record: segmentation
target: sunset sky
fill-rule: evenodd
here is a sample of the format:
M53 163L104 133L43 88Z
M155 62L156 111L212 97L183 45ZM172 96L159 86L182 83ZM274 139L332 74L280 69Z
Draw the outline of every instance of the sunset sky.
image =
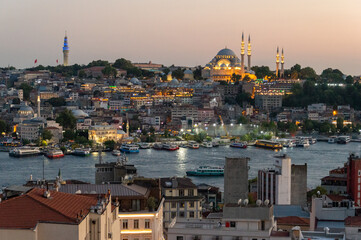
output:
M135 62L153 62L168 65L172 64L186 66L204 65L212 59L218 51L226 46L239 55L242 30L246 35L251 34L252 46L252 65L267 65L275 70L275 57L277 45L285 49L285 67L288 68L297 63L304 67L309 66L314 67L318 74L327 67L337 68L347 74L361 75L361 0L341 0L257 0L253 1L233 0L97 0L64 0L60 1L38 0L0 0L0 66L11 65L20 68L33 66L34 59L38 59L38 63L44 65L55 65L57 59L62 63L62 46L65 29L68 33L70 52L69 63L85 64L93 60L101 59L111 61L123 57Z

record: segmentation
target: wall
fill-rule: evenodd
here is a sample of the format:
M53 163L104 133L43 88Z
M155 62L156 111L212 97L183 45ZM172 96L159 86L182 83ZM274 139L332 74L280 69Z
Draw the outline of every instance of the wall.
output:
M249 158L226 158L226 162L224 172L224 200L225 204L230 203L237 203L239 199L244 199L248 198L248 164Z
M37 232L30 229L28 230L23 230L15 229L17 230L4 229L0 229L0 239L3 240L17 240L15 239L24 240L36 240L37 238Z
M293 164L291 168L291 204L293 205L297 205L306 206L307 204L307 164L301 165L295 165Z

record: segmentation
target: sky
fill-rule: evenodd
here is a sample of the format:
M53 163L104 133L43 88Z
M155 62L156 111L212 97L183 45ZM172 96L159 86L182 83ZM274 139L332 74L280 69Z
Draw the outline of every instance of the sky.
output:
M231 49L239 56L242 32L251 35L252 49L252 65L266 65L275 70L275 58L277 45L285 50L285 68L289 68L297 63L303 67L312 66L319 74L328 67L337 68L346 74L361 75L361 0L336 0L197 0L92 0L0 0L0 66L4 67L9 65L21 68L33 66L36 58L41 65L56 65L56 60L62 61L62 47L65 31L67 31L70 50L69 63L85 64L98 59L113 61L122 57L135 62L151 62L167 65L193 66L206 64L216 55L218 51L226 46Z

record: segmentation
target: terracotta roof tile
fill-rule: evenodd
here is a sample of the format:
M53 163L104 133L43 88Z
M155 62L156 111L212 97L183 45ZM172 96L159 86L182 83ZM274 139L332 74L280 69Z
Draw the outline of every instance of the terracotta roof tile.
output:
M357 227L361 227L361 216L355 216L351 217L347 217L345 220L345 226L350 226L350 227L352 226Z
M54 191L50 191L50 198L46 198L42 195L46 189L34 188L27 193L18 197L12 198L1 203L0 204L0 228L35 228L38 222L49 222L73 224L77 224L83 219L79 217L81 211L84 218L89 212L91 206L95 206L97 203L97 197L91 196L85 196L68 194Z
M309 226L310 222L310 219L298 217L296 216L289 216L287 217L283 217L277 218L277 224L282 225L290 225L305 226Z

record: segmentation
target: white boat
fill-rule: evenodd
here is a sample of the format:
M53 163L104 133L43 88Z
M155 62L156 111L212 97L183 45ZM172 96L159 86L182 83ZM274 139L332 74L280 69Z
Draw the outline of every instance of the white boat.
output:
M174 144L170 144L166 143L168 144L163 144L162 149L169 151L174 151L179 149L180 148L176 145Z
M148 149L152 146L148 143L140 143L138 144L140 149Z
M58 149L50 149L49 151L45 153L45 156L51 159L57 158L61 158L64 157L64 154L62 150Z
M41 153L40 149L36 147L32 147L24 146L25 147L20 147L12 149L9 152L9 156L16 157L22 157L33 156L40 155Z
M213 143L212 141L212 146L215 147L219 147L219 145L220 145L218 141L214 141Z
M242 142L234 142L236 143L232 143L231 142L230 147L237 148L247 148L247 144Z
M294 140L290 140L286 141L283 145L283 147L289 148L296 147L296 141Z
M91 154L91 150L89 149L83 148L85 149L80 148L76 148L72 154L76 156L89 156Z
M336 143L337 141L337 136L330 136L328 139L328 143Z
M296 147L308 147L310 146L309 141L308 139L299 139L296 143Z
M222 167L218 167L204 166L200 166L198 169L192 170L186 172L187 176L224 176L224 168Z
M199 149L199 144L197 142L193 141L189 141L188 144L188 148L195 149Z
M346 144L350 142L351 140L350 136L339 136L337 139L337 143L340 144Z
M118 150L113 150L112 153L112 155L116 156L120 156L121 154L122 153Z
M206 141L202 143L202 147L208 148L212 148L213 146L212 142L211 142Z

